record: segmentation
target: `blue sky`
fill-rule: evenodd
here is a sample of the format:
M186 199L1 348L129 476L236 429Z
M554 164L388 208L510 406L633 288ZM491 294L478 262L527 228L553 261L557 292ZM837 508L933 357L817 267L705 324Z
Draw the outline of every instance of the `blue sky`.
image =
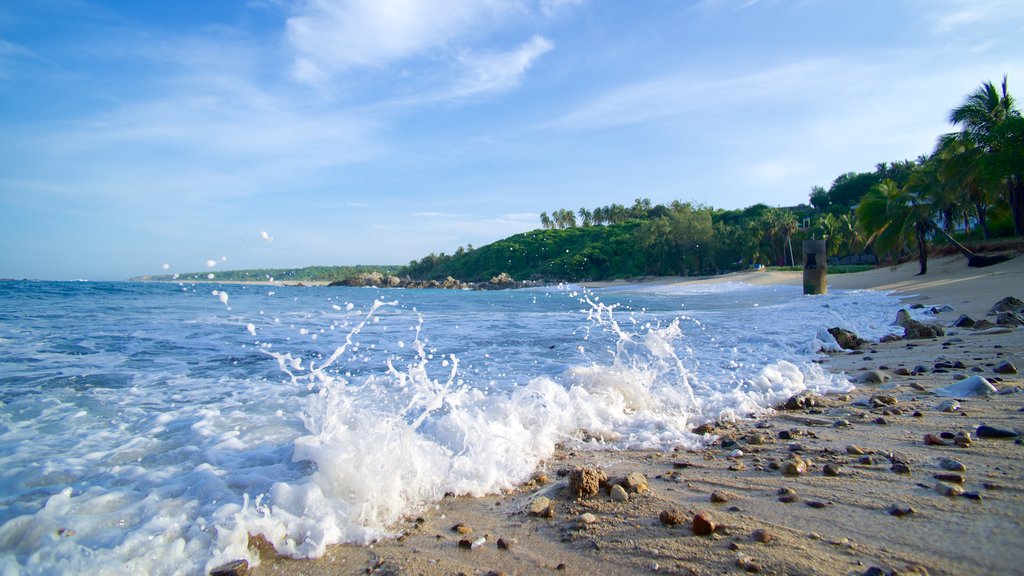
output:
M469 244L477 246L539 226L540 211L631 203L638 196L660 203L687 199L725 209L760 203L781 206L806 202L812 185L826 186L842 172L872 170L877 162L914 158L930 152L938 135L951 130L946 114L982 82L1008 75L1011 93L1024 98L1024 2L992 0L708 0L691 2L650 0L188 0L25 0L0 5L0 277L99 280L168 272L325 264L398 263Z

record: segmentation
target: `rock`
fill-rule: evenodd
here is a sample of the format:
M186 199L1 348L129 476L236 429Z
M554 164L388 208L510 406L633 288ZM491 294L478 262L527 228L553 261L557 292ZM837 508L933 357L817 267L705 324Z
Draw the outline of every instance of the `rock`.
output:
M469 550L473 549L473 541L467 538L458 540L458 548Z
M781 473L785 476L794 477L806 474L808 467L805 461L798 456L795 455L781 464Z
M912 318L907 310L901 309L897 314L895 325L904 328L904 338L911 339L924 339L933 338L945 335L945 331L940 326L923 323Z
M976 429L976 433L979 438L1015 438L1021 435L1017 431L994 427L986 425L981 425Z
M692 432L698 435L705 435L714 433L714 428L713 424L709 423L703 423L695 428Z
M589 525L593 524L597 521L597 517L593 513L587 512L579 515L578 521L580 525Z
M946 470L957 472L966 472L966 466L962 463L956 460L949 458L940 458L939 463L940 467Z
M1016 327L1024 325L1024 316L1016 312L1002 312L997 315L996 325L1001 326L1011 326Z
M226 563L211 570L209 574L211 576L247 576L249 573L249 565L247 560L241 559L243 560L236 560Z
M963 313L960 317L953 321L953 325L957 328L972 328L975 324L974 319L969 316Z
M530 516L549 517L552 512L551 500L544 496L540 496L532 501L529 507L528 512Z
M1024 312L1024 302L1014 297L1008 296L998 301L991 309L989 313L993 315L1003 312Z
M736 559L736 566L741 569L747 572L754 573L760 572L762 568L761 564L754 559L746 556L741 556Z
M840 348L850 350L858 349L867 342L860 338L854 333L844 329L836 327L828 328L828 333L834 337Z
M956 412L960 411L962 407L958 401L954 400L945 400L939 404L936 408L936 410L949 413Z
M692 530L695 535L709 535L713 533L717 526L709 511L702 511L697 513L692 520Z
M1004 360L999 364L993 368L993 372L1000 374L1017 374L1018 370L1012 362Z
M937 480L944 482L962 485L964 482L964 478L961 474L945 473L938 474L934 474L933 477Z
M882 384L889 380L890 376L886 373L880 370L869 370L858 375L855 379L855 383L870 384Z
M664 524L668 526L673 526L680 525L686 522L686 516L683 512L673 509L671 510L664 510L659 515L659 520Z
M983 377L975 375L956 382L948 386L932 390L936 396L952 397L987 396L997 394L997 389L987 380Z
M897 404L897 400L894 396L888 395L874 395L870 397L869 402L873 407L878 408L884 406L891 406Z
M853 455L863 455L867 452L862 448L855 445L849 445L845 448L847 453Z
M613 500L618 501L624 501L628 500L629 496L626 490L619 484L612 485L610 492L610 496Z
M472 528L462 522L453 526L451 530L461 535L465 535L473 532ZM548 501L548 505L550 505L550 501ZM531 514L532 512L532 505L531 507Z
M911 470L910 466L906 463L902 462L896 462L891 465L891 471L898 474L911 474Z
M713 491L710 496L710 501L713 503L725 503L729 501L734 498L734 495L726 492L718 491Z
M908 368L904 367L898 367L893 370L893 374L900 376L910 376L911 372Z
M986 319L982 319L977 321L972 328L980 334L991 334L1006 333L1013 330L1006 327L995 327L994 323Z
M972 440L969 435L961 433L961 434L956 435L953 439L954 444L959 447L963 448L967 448L971 446Z
M798 496L795 490L791 488L787 487L783 487L778 490L779 501L785 503L791 503L795 502L799 500Z
M924 434L924 444L931 446L947 446L948 444L945 440L933 434Z
M607 481L607 475L603 472L593 468L577 467L569 474L569 485L570 493L576 498L593 496L599 493L601 485Z
M840 473L840 468L837 464L831 463L826 463L823 468L823 475L833 477L839 476L841 472Z
M950 485L940 481L934 487L935 491L944 496L960 496L964 491L962 487Z
M928 312L934 315L953 311L955 310L951 305L945 304L941 306L933 306Z
M888 514L895 516L900 517L915 513L916 512L912 507L898 504L891 504L887 510Z
M642 473L634 472L626 476L620 483L628 492L642 494L649 492L648 482L646 477Z
M507 539L503 537L499 537L496 544L498 549L505 550L509 550L513 549L518 540L512 539Z
M763 529L756 529L751 533L751 537L755 542L764 543L770 543L774 538L774 534L770 530L761 528Z
M822 400L820 396L805 391L791 397L781 406L782 409L789 410L799 410L814 407L820 405Z

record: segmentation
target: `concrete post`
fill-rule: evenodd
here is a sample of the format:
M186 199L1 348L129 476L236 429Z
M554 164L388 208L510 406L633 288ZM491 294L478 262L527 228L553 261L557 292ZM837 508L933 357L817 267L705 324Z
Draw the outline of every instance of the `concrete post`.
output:
M826 240L803 240L803 249L805 260L803 275L803 294L827 294L827 263Z

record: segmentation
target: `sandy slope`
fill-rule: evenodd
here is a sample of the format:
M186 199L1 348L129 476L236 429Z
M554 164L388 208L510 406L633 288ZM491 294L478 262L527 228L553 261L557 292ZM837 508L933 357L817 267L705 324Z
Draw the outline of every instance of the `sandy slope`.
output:
M268 558L252 571L257 574L489 574L630 574L645 573L700 574L742 573L744 567L772 574L864 574L871 566L901 573L956 574L1024 574L1024 446L1012 440L975 438L969 447L926 445L924 435L974 433L981 423L1024 431L1024 393L960 398L961 410L947 413L936 409L944 399L927 392L967 375L984 375L1005 391L1023 383L1019 375L996 375L992 369L1005 359L1024 369L1024 329L995 334L949 328L945 338L872 344L857 353L829 356L824 363L853 377L879 367L892 377L884 384L861 385L850 395L831 397L807 410L781 411L767 420L717 425L712 433L719 438L702 452L562 452L541 467L548 481L486 498L452 498L396 528L406 535L368 547L334 546L324 558L309 562ZM956 310L939 314L936 321L948 327L962 312L981 319L994 302L1009 294L1024 299L1024 256L986 269L969 269L960 256L931 260L928 276L916 276L916 264L830 277L830 289L893 290L927 306L949 304ZM604 495L578 501L569 496L559 473L579 465L600 468L613 477L641 471L648 478L650 490L621 502ZM749 272L689 282L739 281L760 284L801 284L801 273ZM775 470L797 449L811 465L805 475L790 478ZM694 536L689 519L704 509L720 524L713 536ZM900 369L943 362L963 362L964 367L909 376L894 375ZM961 474L963 483L948 475L947 482L976 497L945 496L936 491L936 474ZM554 518L530 517L525 510L541 494L552 499ZM666 526L658 517L665 510L679 511L686 520L681 526ZM964 464L966 472L954 473L940 467L940 458L952 458ZM873 408L868 402L872 396L890 396L897 403ZM487 538L475 550L460 549L459 539ZM779 489L792 489L796 501L781 503ZM463 537L450 529L461 522L474 530ZM914 512L900 517L887 512L894 505ZM516 542L511 550L498 549L497 538ZM893 461L907 465L909 473L893 472ZM838 477L824 474L826 463L838 467ZM594 514L593 524L580 523L584 511ZM770 542L757 541L758 530L769 533ZM849 454L851 444L860 447L865 454ZM713 491L728 501L711 502ZM658 283L686 281L662 278Z

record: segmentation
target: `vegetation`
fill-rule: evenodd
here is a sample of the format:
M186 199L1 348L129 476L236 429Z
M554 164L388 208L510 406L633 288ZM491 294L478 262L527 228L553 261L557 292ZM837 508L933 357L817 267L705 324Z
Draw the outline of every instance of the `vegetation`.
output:
M224 271L191 272L186 274L149 276L135 279L139 280L168 281L176 280L183 281L205 281L212 279L208 276L213 275L212 280L226 282L265 282L269 281L306 282L329 282L342 280L363 274L377 272L384 274L395 274L399 272L400 266L354 265L356 266L312 266L294 269L259 269Z
M930 245L950 243L967 256L969 265L980 266L999 260L974 254L959 240L979 240L1024 233L1024 122L1004 79L1000 89L987 81L950 112L949 122L960 131L941 136L933 153L911 160L878 163L872 172L848 172L837 177L827 189L818 185L811 189L808 205L784 208L759 204L740 210L725 211L686 202L653 205L649 199L638 197L630 207L619 204L574 210L563 208L540 214L541 229L508 238L478 249L460 248L454 255L432 254L401 269L401 274L417 279L440 279L449 276L468 281L483 281L504 271L519 280L595 280L651 275L713 274L757 265L800 266L802 239L827 238L828 255L839 262L888 261L895 263L916 252L922 274L926 272Z

